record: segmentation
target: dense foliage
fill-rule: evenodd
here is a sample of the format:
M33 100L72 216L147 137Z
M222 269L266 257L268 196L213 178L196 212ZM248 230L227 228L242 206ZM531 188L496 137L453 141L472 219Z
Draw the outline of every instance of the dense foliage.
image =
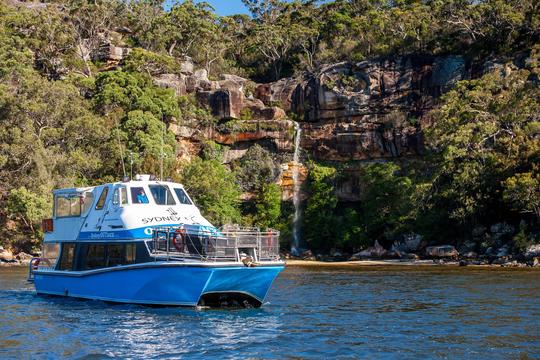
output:
M289 204L281 203L281 189L276 184L280 164L265 148L253 145L242 159L224 166L221 147L209 142L191 162L179 161L179 146L170 128L187 123L208 127L216 125L216 120L189 95L181 97L154 84L152 76L177 72L184 57L190 57L213 78L224 72L266 81L319 68L326 63L417 53L425 55L462 54L470 62L527 52L532 60L519 70L498 69L481 78L462 82L444 96L431 115L433 122L426 134L429 155L412 167L392 162L362 166L360 202L340 205L335 191L345 165L311 163L307 182L303 234L309 248L327 251L333 248L353 250L368 246L376 239L388 244L405 233L419 232L430 240L436 240L436 229L445 228L451 241L468 236L473 226L507 220L520 228L515 241L524 244L535 240L540 214L540 118L538 40L540 33L540 4L534 0L422 0L354 0L316 1L244 0L252 15L218 16L207 3L188 0L164 4L158 0L53 0L37 2L11 0L0 3L0 225L3 229L0 245L9 239L10 245L28 250L39 240L39 220L50 213L50 191L57 187L92 184L118 179L125 173L160 173L183 181L207 218L219 224L234 221L249 225L278 227L289 237L292 214ZM99 57L104 39L115 45L132 49L119 64L104 63Z
M513 223L521 231L516 235L521 245L539 241L540 128L540 90L538 80L539 69L536 62L529 67L506 74L496 71L476 80L462 81L451 91L442 97L440 106L432 111L433 125L427 129L427 143L432 152L420 163L405 169L391 162L363 166L361 178L362 194L359 206L344 211L336 212L336 200L333 190L338 181L335 168L312 165L309 182L309 194L305 215L305 239L319 249L337 245L347 237L340 234L340 224L349 224L350 212L358 210L360 215L353 223L359 226L357 236L343 246L350 249L364 247L376 239L381 243L389 245L401 236L413 232L419 233L431 242L454 243L459 239L470 239L473 228L501 222ZM482 246L490 246L489 241Z

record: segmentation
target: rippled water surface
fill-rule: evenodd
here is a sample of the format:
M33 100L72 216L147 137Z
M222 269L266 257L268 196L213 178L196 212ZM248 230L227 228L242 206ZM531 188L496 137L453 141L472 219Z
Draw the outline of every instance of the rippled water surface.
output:
M475 359L540 358L540 271L426 267L385 267L353 269L317 269L290 267L275 282L263 308L242 310L199 310L187 308L157 308L129 305L113 305L101 302L36 296L31 286L25 282L26 270L21 268L0 268L0 358L55 358L62 357L91 359L110 358L311 358L426 358Z

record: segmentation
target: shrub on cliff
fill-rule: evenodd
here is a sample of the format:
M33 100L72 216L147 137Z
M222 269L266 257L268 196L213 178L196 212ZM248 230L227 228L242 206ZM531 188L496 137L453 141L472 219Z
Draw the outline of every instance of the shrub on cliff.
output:
M162 54L156 53L140 48L135 48L127 55L124 61L124 70L142 73L146 73L149 75L153 75L174 72L177 67L174 58Z
M397 235L410 231L413 221L410 215L413 184L411 179L400 174L401 170L398 165L390 163L370 164L363 167L360 182L362 187L360 205L339 204L336 194L335 184L339 173L336 168L311 163L307 186L308 197L306 203L303 224L303 235L310 247L317 250L327 251L334 247L352 251L372 245L375 240L389 244L394 240Z
M241 159L234 164L237 169L237 178L240 185L244 191L255 192L261 189L266 184L274 182L277 176L277 166L274 161L270 152L258 144L253 145Z
M110 115L116 111L120 111L122 115L134 110L139 110L151 112L158 119L164 121L169 120L173 117L178 117L180 113L178 102L172 89L165 89L154 85L150 77L140 73L115 70L101 73L96 76L95 87L95 92L93 96L93 100L97 110L104 114Z

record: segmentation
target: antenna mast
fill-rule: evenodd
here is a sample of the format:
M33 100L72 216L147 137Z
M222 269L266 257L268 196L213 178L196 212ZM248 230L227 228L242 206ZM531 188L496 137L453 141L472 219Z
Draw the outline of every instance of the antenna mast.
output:
M133 158L133 154L130 150L129 154L130 158L130 177L132 180L133 176L133 165L134 161Z
M123 177L125 178L126 176L126 172L124 160L124 155L122 146L119 135L119 134L117 130L116 134L117 139L120 150L121 156L121 161L123 173ZM117 129L118 130L118 126Z
M163 130L161 140L161 145L160 164L160 179L162 182L163 178L163 168L164 150L164 145L165 127L165 122L162 121L163 126Z

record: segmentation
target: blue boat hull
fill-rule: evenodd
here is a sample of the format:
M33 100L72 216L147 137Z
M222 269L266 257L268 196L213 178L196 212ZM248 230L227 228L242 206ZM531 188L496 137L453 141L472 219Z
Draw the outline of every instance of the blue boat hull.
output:
M209 266L187 265L183 263L153 263L130 266L102 269L83 272L35 271L35 287L38 294L47 294L125 303L132 303L158 305L169 305L198 306L202 297L223 294L242 294L254 300L256 305L262 304L273 281L283 269L283 265L251 267L239 266Z

